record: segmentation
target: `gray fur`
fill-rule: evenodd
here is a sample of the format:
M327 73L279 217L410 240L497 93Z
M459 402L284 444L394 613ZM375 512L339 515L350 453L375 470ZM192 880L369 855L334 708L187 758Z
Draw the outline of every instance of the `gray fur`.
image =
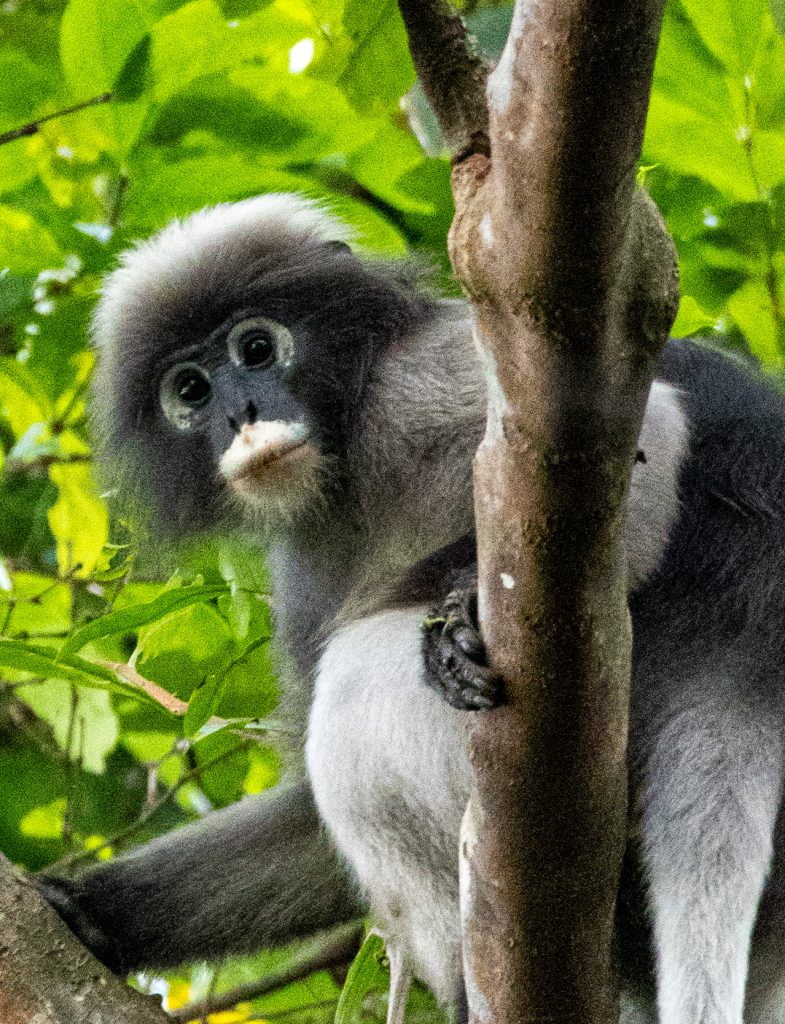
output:
M687 1024L698 1021L732 1024L742 1020L751 940L761 897L772 860L774 827L781 796L783 756L781 731L765 710L727 698L725 680L706 676L696 681L684 680L684 693L692 696L659 729L648 761L645 784L640 795L641 833L658 957L658 1003L661 1024Z
M127 465L124 488L138 486L156 521L173 533L241 525L268 536L288 690L310 716L307 759L320 812L395 947L443 999L455 998L460 988L456 837L470 781L463 745L462 717L424 685L418 638L423 612L453 585L474 579L471 458L482 433L487 398L465 306L428 297L411 271L368 263L326 243L341 230L311 205L293 200L291 227L281 196L205 213L142 245L108 281L95 323L99 345L98 414L109 462ZM640 444L647 460L634 466L626 532L634 635L634 671L630 753L631 843L617 917L627 1019L643 1021L653 1005L648 953L653 944L663 1024L740 1024L748 951L751 1022L773 1021L782 975L775 950L785 879L779 819L785 652L782 641L785 501L785 403L773 390L727 360L686 344L670 344L649 402ZM287 804L272 796L175 834L50 894L65 916L100 951L92 929L121 946L131 934L133 950L120 963L162 963L277 942L356 911L356 905L302 788L287 826ZM227 409L209 436L176 435L159 414L156 389L162 363L183 349L221 367L226 317L241 308L284 323L294 338L299 384L236 380L237 408L246 408L249 387L261 419L279 420L284 399L311 422L321 455L318 498L306 509L266 524L228 495L216 467ZM230 838L228 865L222 825Z
M364 908L320 823L307 782L240 801L196 823L176 830L76 880L44 879L39 882L45 895L96 955L115 970L124 972L149 966L168 967L195 960L220 958L230 953L252 953L265 946L282 944L362 914Z

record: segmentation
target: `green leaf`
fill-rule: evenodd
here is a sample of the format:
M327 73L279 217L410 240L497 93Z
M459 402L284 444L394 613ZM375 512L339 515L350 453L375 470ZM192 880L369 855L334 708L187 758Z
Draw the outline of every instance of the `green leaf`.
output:
M121 72L128 57L143 38L149 27L143 5L135 0L70 0L63 16L61 25L60 54L65 75L73 95L78 100L83 100L111 90Z
M272 162L300 163L338 154L342 156L353 153L368 145L387 121L360 114L352 107L341 89L331 83L303 76L284 76L276 68L245 65L231 71L230 82L246 95L246 104L239 107L253 135L246 135L242 140L244 145L254 147L254 152ZM256 117L249 107L248 97L254 97L257 105ZM234 138L240 141L238 132L244 128L242 123L233 127ZM216 81L214 87L216 93L223 87L225 97L228 91L222 82ZM269 123L267 129L259 121L265 118ZM239 96L233 96L234 103L239 104ZM226 135L229 126L225 126L222 134Z
M335 1024L354 1024L365 1017L364 1006L370 994L388 991L390 983L390 974L385 952L384 941L378 933L370 932L365 939L350 968L339 999L335 1017Z
M146 87L146 82L150 65L150 58L152 37L147 32L138 42L127 58L118 75L112 91L115 99L122 102L131 102L139 99Z
M14 275L36 274L44 269L62 266L64 257L56 241L47 229L26 212L7 206L0 206L0 270L7 268Z
M221 730L208 735L194 744L193 749L197 767L205 766L199 777L200 787L212 802L219 806L225 806L239 799L243 794L243 784L248 772L248 756L245 749L245 744L227 730ZM219 757L222 759L213 765L208 763Z
M755 125L759 128L781 130L785 127L785 39L771 30L767 35L759 49L754 68L751 74L751 87L748 94L755 117Z
M753 354L766 366L773 368L781 368L785 359L785 351L780 348L778 336L778 325L774 315L774 309L771 296L763 280L753 279L748 281L729 298L728 310L746 338Z
M228 592L226 586L195 586L172 589L149 602L111 613L93 621L75 631L62 647L60 657L66 656L79 650L87 644L99 639L114 635L134 632L143 626L160 620L170 614L196 603L207 602Z
M760 38L767 9L766 0L714 0L709 5L703 0L681 0L682 5L704 41L716 58L734 75L743 75L749 70Z
M62 835L65 816L68 804L66 798L58 798L45 805L38 806L29 811L20 819L19 828L22 835L39 839L60 839Z
M361 110L388 109L396 105L415 80L415 73L409 52L407 38L396 0L347 0L344 18L344 24L353 46L339 83L356 107Z
M646 163L660 163L679 174L697 177L707 182L715 188L729 201L751 201L757 198L756 184L744 145L744 141L730 122L718 123L698 115L677 103L658 96L657 102L652 104L644 141L643 158Z
M669 3L666 8L655 68L651 106L655 108L662 97L697 115L720 124L736 125L736 114L732 102L727 75L722 65L711 53L695 28L676 3Z
M221 673L209 675L203 684L196 689L191 696L183 722L183 732L185 736L193 736L215 713L226 685L226 676Z
M73 97L79 102L112 90L123 71L127 61L150 28L151 21L144 4L135 0L70 0L62 19L60 43L61 62ZM122 158L140 133L146 112L146 103L121 103L119 96L106 107L95 107L78 115L85 122L90 122L99 129L101 147Z
M325 197L331 207L341 219L353 228L356 241L367 250L392 256L404 256L408 254L408 244L402 232L383 216L365 203L340 195L328 193Z
M305 4L312 13L315 23L319 25L333 25L337 24L343 13L344 7L344 0L305 0Z
M312 179L276 170L238 154L228 151L212 153L171 163L157 161L139 162L124 204L126 221L135 230L149 230L163 226L174 216L184 216L210 203L229 201L267 192L301 192L316 195L321 190Z
M780 35L785 36L785 0L770 0L770 8L777 31Z
M154 95L160 101L176 93L195 80L233 66L241 59L236 29L231 28L214 0L192 0L156 23L152 31L153 44L151 65Z
M226 684L217 713L228 718L258 718L268 715L276 706L279 698L277 668L269 643L265 637L250 643L240 657L235 658L222 675Z
M51 404L36 378L24 364L11 357L0 357L0 411L7 420L15 436L21 438L32 429L43 431L47 420L53 415L53 409Z
M0 593L0 617L7 620L7 633L62 634L70 629L72 608L71 589L67 583L59 583L44 575L17 571L12 578L13 590ZM9 604L13 604L13 608L8 612Z
M110 670L76 657L63 658L58 656L51 650L25 641L0 638L0 665L15 671L48 679L59 679L64 681L125 694L131 693L136 696L144 696L141 691L120 682Z
M77 464L55 464L50 467L50 478L58 489L58 499L48 512L49 525L56 539L58 563L63 574L73 571L79 565L79 575L88 575L100 557L103 549L108 540L108 512L105 504L98 494L89 465Z
M0 51L0 82L2 86L2 103L0 107L0 132L13 129L33 120L40 106L55 87L54 78L22 52L12 47L3 47ZM0 147L0 192L10 192L18 188L37 174L37 162L24 142L20 140L11 145Z
M674 337L686 337L699 331L710 329L716 329L717 319L701 310L695 299L690 296L682 296L678 313L671 332Z
M157 682L173 694L185 700L189 699L191 694L211 674L223 674L236 652L236 645L226 621L215 608L203 602L192 604L140 630L135 663L142 675Z
M415 170L424 160L422 150L410 133L388 124L380 129L371 143L363 147L349 158L348 167L353 176L371 192L398 209L413 213L432 214L435 208L434 203L413 196L399 187L401 180L406 174Z
M0 51L0 80L3 84L2 103L0 110L0 130L12 129L33 119L37 108L52 90L55 84L53 76L32 60L24 53L13 47L4 46Z
M19 687L16 693L30 706L37 716L51 726L59 746L72 760L78 760L85 769L96 774L104 771L106 758L115 746L119 736L118 721L112 709L109 692L100 689L79 687L74 691L70 684L57 680L49 680L43 683Z

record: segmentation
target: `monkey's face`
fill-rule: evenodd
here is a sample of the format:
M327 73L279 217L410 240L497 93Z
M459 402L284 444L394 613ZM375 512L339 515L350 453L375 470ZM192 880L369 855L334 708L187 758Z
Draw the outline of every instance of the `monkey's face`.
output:
M313 412L297 394L297 380L303 376L307 346L303 337L299 347L289 327L249 309L233 315L200 345L174 353L163 369L159 385L160 412L173 434L200 439L200 446L208 450L219 479L241 506L269 521L295 516L322 493L326 457L325 434Z
M363 406L379 355L430 315L430 305L399 272L361 259L325 235L341 229L308 201L282 196L267 196L204 211L172 226L123 255L119 268L107 278L92 326L100 354L95 386L98 441L118 491L152 510L154 522L166 533L181 535L208 528L237 525L238 517L275 526L312 511L321 514L333 499L352 498L353 460L359 441Z

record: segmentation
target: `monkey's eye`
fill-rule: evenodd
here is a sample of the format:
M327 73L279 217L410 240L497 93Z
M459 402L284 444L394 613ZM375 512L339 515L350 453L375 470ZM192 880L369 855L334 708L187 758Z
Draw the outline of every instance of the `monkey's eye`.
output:
M292 336L288 329L277 322L260 317L250 317L239 322L230 331L227 340L230 356L236 364L252 370L264 369L277 362L287 368L293 357L294 344Z
M196 363L182 363L170 368L162 380L160 390L160 399L162 410L171 423L180 429L188 429L192 424L194 413L209 403L212 396L212 386L207 372Z
M244 365L248 367L259 367L270 364L276 355L273 340L263 333L255 331L242 339L240 351Z
M178 398L186 405L192 408L198 408L205 404L210 398L212 389L209 380L206 375L196 367L189 367L184 369L178 374L173 383Z

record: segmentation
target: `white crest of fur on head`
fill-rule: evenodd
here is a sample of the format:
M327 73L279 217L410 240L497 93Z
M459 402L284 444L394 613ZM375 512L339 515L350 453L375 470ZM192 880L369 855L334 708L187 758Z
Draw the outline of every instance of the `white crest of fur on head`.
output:
M150 287L178 287L186 273L222 247L232 248L233 243L261 233L272 249L278 243L296 244L299 240L348 241L352 230L316 201L296 194L272 193L233 202L207 207L184 218L174 220L150 238L140 241L120 255L119 266L104 282L93 322L94 338L99 347L110 345L114 326L123 318L123 313L143 297Z

